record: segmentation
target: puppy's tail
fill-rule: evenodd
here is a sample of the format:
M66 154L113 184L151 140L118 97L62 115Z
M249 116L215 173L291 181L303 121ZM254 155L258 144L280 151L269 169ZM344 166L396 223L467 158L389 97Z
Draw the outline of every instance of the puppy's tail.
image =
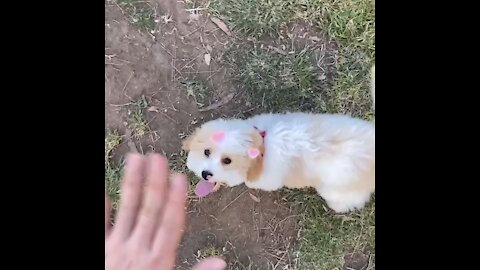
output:
M371 93L371 97L373 102L373 107L375 110L375 65L373 65L371 69L371 79L370 77L371 83L370 89Z

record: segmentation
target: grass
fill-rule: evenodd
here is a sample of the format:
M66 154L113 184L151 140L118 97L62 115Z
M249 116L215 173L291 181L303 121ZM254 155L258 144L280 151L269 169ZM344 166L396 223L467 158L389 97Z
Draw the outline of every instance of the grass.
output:
M373 112L371 108L371 100L368 88L369 84L368 77L368 73L375 59L375 5L373 0L326 0L321 1L315 0L303 0L297 16L318 26L319 29L337 42L339 48L336 79L330 91L326 93L327 102L326 107L328 112L346 114L367 119L373 119Z
M257 38L259 38L265 35L275 35L278 29L286 25L286 24L292 16L294 11L295 1L291 0L264 0L260 1L256 0L214 0L210 2L210 7L213 12L226 18L230 24L232 29L246 36Z
M122 140L121 136L119 135L117 131L107 130L105 138L105 188L107 193L110 197L112 199L113 209L116 209L120 196L120 186L121 182L120 167L112 160L112 156L113 152L120 144Z
M264 48L254 48L250 51L246 50L245 53L232 52L234 59L239 71L239 84L245 88L252 104L259 104L265 110L276 112L283 111L304 106L315 96L314 89L314 83L313 68L311 64L311 54L307 49L294 54L284 56L280 54L274 54Z
M208 103L208 99L211 94L211 92L204 81L198 80L187 80L181 83L184 87L188 97L192 97L195 101L198 107L202 107L206 105Z
M138 100L134 101L129 105L127 114L128 116L128 123L129 127L133 133L133 137L139 138L147 134L150 130L145 115L146 111L148 107L148 101L143 94Z
M369 82L370 75L369 74L373 61L365 52L348 47L341 50L340 62L337 66L336 79L332 87L324 93L327 100L327 111L334 113L340 113L371 120L373 116L372 102L369 90L370 80Z
M308 209L304 220L303 235L302 243L298 252L300 260L301 269L341 269L344 265L345 261L345 257L351 254L362 253L372 257L367 265L367 269L373 269L375 264L375 255L374 251L375 247L375 205L373 204L357 213L345 215L329 215L323 214L315 215L311 213L319 210Z
M298 204L299 212L302 213L302 236L299 250L295 253L299 259L298 265L300 269L343 269L346 257L355 254L364 254L370 258L367 265L364 269L375 269L375 199L362 210L346 214L335 214L327 209L323 201L319 197L314 190L286 190L287 198L293 203Z
M199 261L212 256L221 257L223 257L225 252L225 249L222 249L211 246L207 246L207 247L197 251L196 257L198 261Z
M148 1L134 0L116 0L117 3L127 17L130 23L142 30L151 33L155 30L156 24L155 20L156 16L155 10L148 4Z
M204 1L200 0L183 0L186 9L190 9L201 8L202 6L202 2Z
M300 9L297 13L297 17L311 22L315 24L330 37L336 40L342 46L351 47L355 47L362 50L367 51L373 56L375 52L375 4L373 0L301 0Z

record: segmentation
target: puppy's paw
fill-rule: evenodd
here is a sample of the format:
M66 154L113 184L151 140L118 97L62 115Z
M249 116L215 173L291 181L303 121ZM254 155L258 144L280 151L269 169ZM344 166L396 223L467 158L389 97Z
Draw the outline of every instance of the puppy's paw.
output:
M338 201L327 201L327 204L329 208L330 208L337 213L344 213L356 210L356 209L360 209L363 205L359 207L357 205L357 207L347 203Z
M370 197L370 193L346 192L347 193L341 192L329 192L320 195L326 200L328 207L338 213L343 213L352 211L363 208L365 204L369 201Z
M216 182L214 187L212 191L213 192L215 192L219 190L221 186L222 185L218 182Z

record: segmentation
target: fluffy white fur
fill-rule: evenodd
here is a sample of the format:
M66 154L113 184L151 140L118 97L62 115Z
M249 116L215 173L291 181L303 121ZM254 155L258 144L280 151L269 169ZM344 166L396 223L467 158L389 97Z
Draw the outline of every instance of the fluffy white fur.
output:
M244 120L228 120L218 119L206 123L185 142L184 149L190 150L186 166L198 176L202 178L202 171L208 171L212 173L211 181L233 186L244 183L249 187L269 191L274 191L285 186L291 188L314 187L332 209L337 212L344 212L363 207L375 189L375 127L373 123L343 115L299 113L289 113L285 114L263 114ZM266 135L263 142L264 154L258 176L254 179L247 179L247 174L253 163L249 163L247 153L249 148L257 146L251 136L260 130L265 131ZM222 142L213 143L208 139L211 132L225 131L225 137ZM233 156L231 164L221 163L224 158ZM374 98L374 70L372 70L372 94ZM208 148L211 154L207 157L203 151Z

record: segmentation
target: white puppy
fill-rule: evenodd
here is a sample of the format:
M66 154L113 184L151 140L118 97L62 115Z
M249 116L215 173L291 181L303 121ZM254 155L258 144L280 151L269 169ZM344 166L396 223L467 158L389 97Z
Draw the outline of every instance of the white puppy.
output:
M286 114L266 114L243 120L228 120L218 119L205 123L183 142L183 148L188 151L187 167L198 176L211 183L222 184L234 186L244 183L249 187L269 191L277 190L283 187L294 188L314 187L325 200L330 208L337 212L344 212L363 207L375 189L375 128L374 123L342 115L298 113L288 113ZM375 88L373 67L371 92L373 100Z

